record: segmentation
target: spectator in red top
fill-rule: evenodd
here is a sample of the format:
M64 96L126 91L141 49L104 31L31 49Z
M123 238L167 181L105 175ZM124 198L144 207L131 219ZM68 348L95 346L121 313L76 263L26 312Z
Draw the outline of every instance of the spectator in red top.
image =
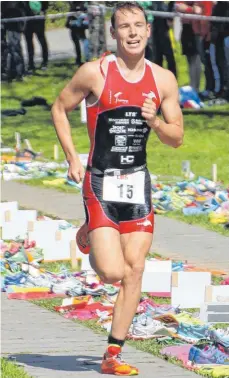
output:
M181 37L182 53L186 56L189 68L190 84L198 93L199 91L200 80L201 70L201 61L199 51L199 47L198 38L195 34L193 28L193 20L183 19L182 20L183 27ZM196 2L190 1L177 1L175 5L175 10L179 12L188 14L190 13L194 13L194 3Z
M201 60L204 66L205 82L205 90L199 94L202 100L212 98L214 95L215 82L214 77L210 55L211 25L211 22L208 20L193 20L192 23L193 30L197 38L197 45L199 52ZM193 10L195 14L199 15L208 16L212 16L213 2L211 1L198 1L194 3Z
M192 24L193 30L196 35L199 35L209 41L210 41L210 21L206 20L192 20ZM212 15L213 2L211 1L196 1L195 3L194 1L194 6L192 7L193 11L192 13L199 15L210 16Z

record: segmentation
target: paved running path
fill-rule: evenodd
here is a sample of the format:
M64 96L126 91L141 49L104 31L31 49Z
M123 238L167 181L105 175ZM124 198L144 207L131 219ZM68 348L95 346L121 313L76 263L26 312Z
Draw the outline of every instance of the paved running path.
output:
M10 356L15 357L17 362L23 366L28 374L35 378L89 378L112 377L109 375L100 375L100 363L106 344L107 336L95 334L88 329L47 310L25 301L15 300L8 300L5 294L1 294L2 310L2 356ZM125 346L124 351L124 356L130 363L135 364L140 368L140 378L195 378L197 375L149 354L137 350L129 346Z
M155 234L151 250L172 258L186 260L199 266L217 269L223 269L229 272L228 255L229 238L207 230L201 227L189 225L185 223L164 217L156 215ZM6 182L2 181L2 200L11 201L18 201L20 205L32 209L41 210L47 214L70 220L79 220L81 225L84 221L84 212L81 195L77 192L76 194L67 194L56 190L34 187L12 181Z

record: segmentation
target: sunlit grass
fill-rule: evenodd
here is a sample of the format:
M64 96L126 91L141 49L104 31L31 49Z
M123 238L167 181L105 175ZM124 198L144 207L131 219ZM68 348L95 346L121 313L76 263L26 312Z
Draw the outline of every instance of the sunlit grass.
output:
M25 373L23 368L18 366L13 362L6 360L8 359L2 358L1 359L1 377L4 378L32 378L31 376Z

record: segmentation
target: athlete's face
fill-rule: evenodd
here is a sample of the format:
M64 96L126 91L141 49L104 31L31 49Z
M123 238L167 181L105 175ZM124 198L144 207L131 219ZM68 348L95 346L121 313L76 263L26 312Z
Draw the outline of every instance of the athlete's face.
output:
M143 13L139 8L135 8L130 10L125 9L117 11L115 15L115 28L111 28L111 33L113 38L117 40L117 44L118 50L123 52L126 54L135 56L142 54L146 46L148 39L150 35L150 25L146 21Z

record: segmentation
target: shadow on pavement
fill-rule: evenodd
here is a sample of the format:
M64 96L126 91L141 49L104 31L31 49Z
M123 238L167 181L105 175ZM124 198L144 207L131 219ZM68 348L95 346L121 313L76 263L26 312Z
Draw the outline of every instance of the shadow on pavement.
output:
M100 372L101 357L96 356L84 355L58 355L28 354L14 354L8 357L10 360L14 360L14 362L29 366L60 371L69 371L67 372L74 371L95 371Z

